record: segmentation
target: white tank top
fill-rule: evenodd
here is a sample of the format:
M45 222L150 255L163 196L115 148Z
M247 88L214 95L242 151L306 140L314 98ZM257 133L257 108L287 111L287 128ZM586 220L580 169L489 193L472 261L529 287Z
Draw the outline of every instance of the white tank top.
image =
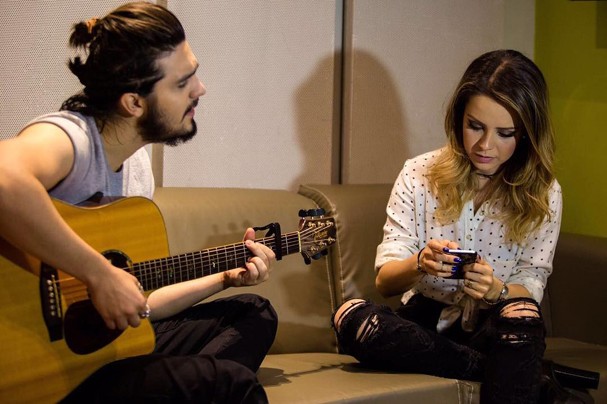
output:
M27 125L43 122L55 124L68 134L74 148L74 164L69 174L59 183L49 191L50 195L56 198L72 204L82 204L90 199L111 198L126 196L142 196L151 199L153 195L154 181L149 156L145 149L140 149L124 162L121 169L117 172L112 171L109 167L105 156L102 139L93 118L79 113L67 111L61 111L40 116Z

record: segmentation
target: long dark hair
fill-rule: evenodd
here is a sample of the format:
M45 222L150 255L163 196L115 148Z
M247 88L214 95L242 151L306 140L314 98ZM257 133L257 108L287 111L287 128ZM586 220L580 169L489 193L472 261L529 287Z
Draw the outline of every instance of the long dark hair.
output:
M184 29L175 15L163 7L148 2L132 2L119 7L100 19L95 18L77 23L73 27L69 42L71 47L85 50L86 60L79 56L69 61L69 68L85 88L62 103L61 110L70 110L93 116L103 123L113 114L116 103L122 94L132 91L146 97L151 93L156 82L163 77L163 72L157 67L157 60L174 49L185 40Z
M555 148L554 135L549 112L548 88L543 75L539 68L527 57L515 50L496 50L481 55L468 66L453 95L445 117L445 128L448 141L447 146L429 171L428 177L432 187L439 197L437 216L444 223L458 218L465 201L473 197L478 179L472 172L474 168L465 151L463 141L463 124L465 107L471 98L478 95L487 96L511 111L517 128L521 133L513 156L507 161L488 185L488 200L499 205L500 217L506 225L508 238L520 242L531 232L539 227L543 219L552 217L549 207L549 191L554 179L553 167Z

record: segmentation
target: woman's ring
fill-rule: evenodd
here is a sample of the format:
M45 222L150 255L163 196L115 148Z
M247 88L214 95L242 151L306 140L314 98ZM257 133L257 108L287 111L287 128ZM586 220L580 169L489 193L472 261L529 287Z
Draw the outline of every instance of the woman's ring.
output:
M148 304L146 304L145 309L145 311L139 313L139 317L142 319L149 318L151 313L151 310Z
M444 267L444 262L442 261L440 261L441 266L440 269L442 272Z
M464 285L469 288L471 288L471 281L467 279L467 280L464 281Z

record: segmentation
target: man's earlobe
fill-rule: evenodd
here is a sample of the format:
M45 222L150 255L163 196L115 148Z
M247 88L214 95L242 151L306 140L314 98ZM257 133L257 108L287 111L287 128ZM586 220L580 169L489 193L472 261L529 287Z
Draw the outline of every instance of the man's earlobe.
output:
M143 115L145 107L145 99L136 93L124 93L120 98L118 108L121 115L127 117L131 116L134 117L140 117Z

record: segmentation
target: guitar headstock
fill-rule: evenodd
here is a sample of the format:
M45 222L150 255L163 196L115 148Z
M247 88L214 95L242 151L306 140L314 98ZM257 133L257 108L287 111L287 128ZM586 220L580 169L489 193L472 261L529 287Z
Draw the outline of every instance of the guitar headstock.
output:
M299 225L300 229L299 231L301 250L305 263L310 264L312 259L318 259L323 255L328 254L328 247L336 242L336 231L335 220L331 217L324 217L324 209L312 209L310 210L300 210L299 215L301 217Z

